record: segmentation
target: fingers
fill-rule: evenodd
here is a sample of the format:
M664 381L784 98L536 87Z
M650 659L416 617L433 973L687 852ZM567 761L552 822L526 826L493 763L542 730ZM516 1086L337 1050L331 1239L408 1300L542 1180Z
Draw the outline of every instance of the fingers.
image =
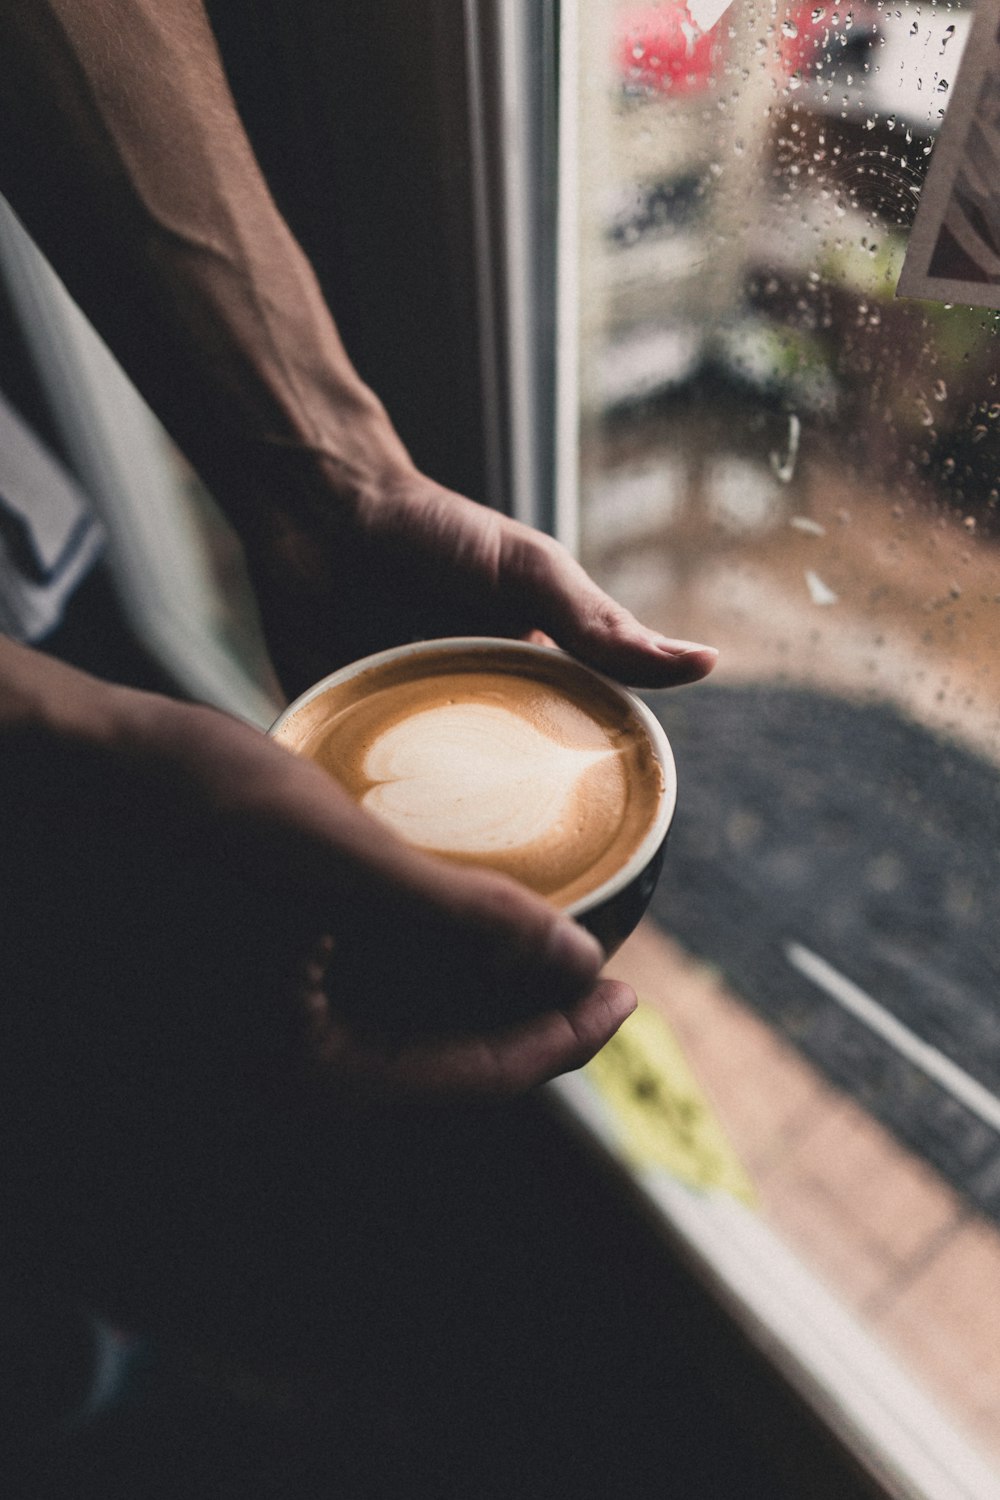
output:
M327 990L337 1014L358 1031L411 1038L418 1034L491 1034L525 1016L574 1005L594 988L604 955L597 940L539 896L500 874L450 864L408 846L356 805L323 773L246 728L203 710L187 710L190 733L170 730L188 761L208 808L204 830L215 865L221 861L228 873L225 889L237 923L242 909L266 916L268 933L284 932L288 951L321 931L334 934Z
M509 926L495 937L505 947L520 947L520 957L511 961L504 979L504 997L510 999L510 986L521 987L516 1003L538 1009L539 1013L513 1025L488 1025L471 1032L459 1007L459 1033L408 1035L404 1026L372 1026L370 1015L357 1020L336 1003L343 975L336 943L324 938L307 956L298 986L298 1027L313 1099L323 1110L410 1100L511 1097L585 1064L608 1042L637 1004L633 990L616 980L597 980L600 947L586 933L541 903L550 919L527 938ZM474 946L478 964L466 954L456 1005L468 1004L478 976L497 960L483 945L482 934ZM395 986L405 983L406 963L397 962L406 944L405 933L397 932L392 947ZM376 1010L382 1002L381 985L368 968L363 980L372 987L366 997ZM559 991L574 996L563 1005L555 1004ZM426 974L413 993L425 995ZM452 940L462 951L462 936L456 929Z
M523 1093L556 1076L581 1067L603 1047L636 1006L635 993L622 982L606 979L599 981L589 994L565 1011L552 1011L495 1035L418 1042L394 1052L334 1025L326 1054L326 1070L319 1080L342 1099L345 1086L370 1100L381 1095L396 1099L409 1095L427 1098L503 1098Z
M505 535L501 555L501 576L511 598L517 598L519 608L567 651L612 677L641 687L667 687L698 681L712 670L719 654L714 648L692 642L668 638L647 629L629 612L598 587L580 565L561 546L523 528L513 526Z
M480 870L460 870L442 864L433 898L447 910L460 949L468 949L472 971L489 976L490 988L500 994L523 995L523 1009L541 1010L573 1004L593 988L605 956L600 945L590 933L534 893L506 878Z
M396 883L385 882L368 911L355 907L351 920L340 927L327 990L335 1013L359 1034L387 1039L478 1035L490 1037L526 1017L571 1007L592 991L605 955L596 940L542 898L504 877L427 859L420 863L418 885L398 866Z

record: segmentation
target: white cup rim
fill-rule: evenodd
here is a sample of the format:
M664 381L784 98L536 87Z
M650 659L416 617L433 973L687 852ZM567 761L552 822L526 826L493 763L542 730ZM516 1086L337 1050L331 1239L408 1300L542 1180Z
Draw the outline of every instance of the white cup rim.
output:
M662 771L664 787L654 820L630 857L616 873L589 893L561 909L567 915L575 918L594 910L613 898L641 874L655 856L667 836L675 812L677 792L676 766L668 738L660 722L644 702L631 690L558 648L504 637L458 636L405 643L359 659L325 676L303 692L284 709L267 731L274 737L292 716L329 689L351 680L362 673L410 656L434 655L452 651L507 651L551 660L554 655L567 658L574 666L597 679L628 705L645 728Z

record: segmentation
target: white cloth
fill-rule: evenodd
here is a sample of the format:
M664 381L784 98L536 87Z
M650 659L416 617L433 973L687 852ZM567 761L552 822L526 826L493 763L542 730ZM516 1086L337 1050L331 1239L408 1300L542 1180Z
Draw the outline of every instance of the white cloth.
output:
M68 600L102 550L105 534L80 487L0 394L0 631L19 641L29 643L40 641L59 624Z

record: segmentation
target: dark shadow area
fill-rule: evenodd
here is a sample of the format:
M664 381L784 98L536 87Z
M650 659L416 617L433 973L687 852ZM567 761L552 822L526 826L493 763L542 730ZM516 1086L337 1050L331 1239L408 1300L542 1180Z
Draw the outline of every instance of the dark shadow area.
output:
M187 1317L199 1357L171 1358L156 1342L119 1410L41 1465L23 1493L51 1500L140 1500L147 1496L248 1500L434 1496L438 1500L673 1496L703 1500L841 1500L870 1493L665 1246L633 1201L537 1097L503 1108L384 1120L353 1142L352 1163L317 1176L335 1158L328 1140L296 1146L294 1167L280 1149L223 1191L225 1228L203 1216L198 1247L162 1246L138 1278L151 1309L158 1300L155 1276L175 1274L177 1253L203 1257L197 1282L188 1277Z

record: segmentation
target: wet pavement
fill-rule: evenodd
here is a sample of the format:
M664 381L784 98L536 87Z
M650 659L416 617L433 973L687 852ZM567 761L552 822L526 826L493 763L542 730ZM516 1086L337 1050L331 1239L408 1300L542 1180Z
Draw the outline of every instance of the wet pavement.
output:
M980 1084L1000 1093L1000 781L993 766L880 705L864 707L808 690L770 686L704 687L695 692L660 697L655 704L679 760L680 804L653 910L658 922L690 951L717 967L734 990L767 1021L984 1212L1000 1222L1000 1133L791 963L789 944L804 945Z

